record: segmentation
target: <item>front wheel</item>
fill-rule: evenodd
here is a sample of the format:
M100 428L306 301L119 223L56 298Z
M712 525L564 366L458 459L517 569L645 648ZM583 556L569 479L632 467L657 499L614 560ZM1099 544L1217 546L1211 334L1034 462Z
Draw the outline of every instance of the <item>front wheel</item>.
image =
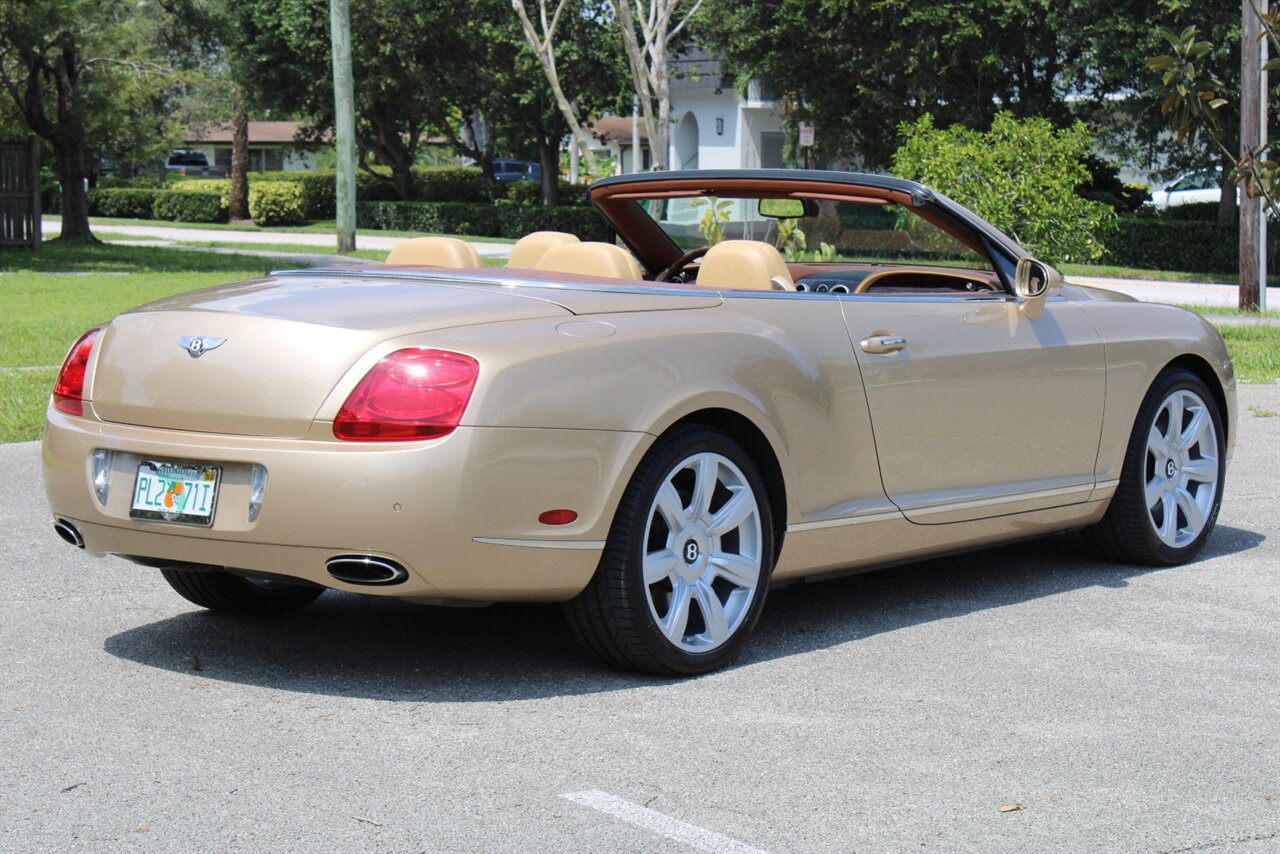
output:
M1087 531L1088 538L1106 557L1127 562L1169 567L1189 561L1202 549L1217 520L1225 474L1225 433L1218 403L1204 382L1184 369L1168 369L1159 375L1144 399L1135 422L1117 489L1104 519Z
M601 562L589 586L565 607L570 625L578 639L607 663L660 675L692 675L716 669L732 659L745 643L762 611L773 561L773 537L771 515L762 478L744 450L728 436L704 427L689 427L663 437L648 451L622 498Z
M216 570L164 569L160 572L174 590L192 603L216 612L255 616L279 615L296 611L307 606L325 591L322 587L294 584L256 576L243 576Z

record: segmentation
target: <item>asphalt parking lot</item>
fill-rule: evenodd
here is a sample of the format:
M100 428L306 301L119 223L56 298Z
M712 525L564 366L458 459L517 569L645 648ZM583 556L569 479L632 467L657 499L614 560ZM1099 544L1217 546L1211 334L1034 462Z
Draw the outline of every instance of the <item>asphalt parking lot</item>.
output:
M115 559L88 559L54 537L44 503L36 444L0 445L0 574L0 849L8 851L629 851L790 852L1007 851L1264 852L1280 847L1280 386L1240 388L1240 432L1218 528L1199 562L1160 571L1097 562L1073 535L772 593L755 640L735 666L704 678L669 682L609 671L577 650L554 607L435 608L330 593L296 616L258 622L203 614L170 591L158 573Z

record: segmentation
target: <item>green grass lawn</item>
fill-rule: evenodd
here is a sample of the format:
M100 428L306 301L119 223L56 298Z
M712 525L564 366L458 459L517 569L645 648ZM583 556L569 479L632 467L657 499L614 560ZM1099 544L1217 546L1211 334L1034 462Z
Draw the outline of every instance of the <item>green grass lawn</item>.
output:
M1265 318L1273 318L1280 319L1280 310L1269 310L1261 312L1249 312L1243 311L1236 307L1227 307L1181 304L1177 306L1192 311L1202 314L1228 317Z
M20 251L0 251L0 442L24 441L39 438L45 405L59 365L71 344L82 332L135 305L178 293L238 280L254 278L282 265L279 259L195 252L189 250L112 245L66 246L51 241L38 255ZM1237 377L1243 382L1275 382L1280 376L1280 326L1245 326L1224 324L1221 329L1235 361ZM487 266L502 266L503 259L486 259ZM41 370L11 370L17 367L37 367Z
M44 408L58 369L12 371L5 368L60 365L70 345L88 328L107 321L126 308L166 296L233 281L258 277L279 264L279 260L165 249L106 245L68 246L55 242L46 243L40 253L0 251L0 442L22 441L39 438Z
M1280 379L1280 326L1272 325L1238 326L1224 324L1219 327L1231 354L1237 379L1246 383L1273 383Z

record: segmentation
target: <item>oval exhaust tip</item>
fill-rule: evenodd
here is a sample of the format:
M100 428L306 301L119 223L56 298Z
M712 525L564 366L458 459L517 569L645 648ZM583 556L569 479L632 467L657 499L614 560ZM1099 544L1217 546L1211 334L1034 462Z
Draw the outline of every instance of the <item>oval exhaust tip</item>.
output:
M85 543L83 538L79 531L70 523L62 519L55 521L54 530L60 538L66 542L78 548L85 549Z
M385 558L363 555L347 555L330 558L326 563L326 568L330 575L336 579L350 584L382 586L403 583L408 577L408 571L397 563Z

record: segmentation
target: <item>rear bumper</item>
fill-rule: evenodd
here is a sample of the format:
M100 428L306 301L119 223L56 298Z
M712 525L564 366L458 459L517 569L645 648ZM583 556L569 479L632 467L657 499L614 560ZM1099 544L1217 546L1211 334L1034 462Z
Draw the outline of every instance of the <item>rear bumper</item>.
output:
M652 437L627 432L509 428L461 428L442 440L390 444L244 437L150 429L68 416L50 409L42 448L46 491L54 518L69 520L82 534L87 552L222 566L292 577L334 588L372 594L500 601L559 601L577 595L594 573L621 490ZM212 527L207 528L128 518L138 463L150 459L207 463L223 468ZM400 584L372 587L337 581L324 568L328 558L351 553L389 558L408 569L408 578ZM108 500L101 505L92 489L94 449L111 451ZM267 468L268 481L259 517L249 522L249 478L253 464ZM537 522L542 510L574 509L580 517L570 525L551 527Z

